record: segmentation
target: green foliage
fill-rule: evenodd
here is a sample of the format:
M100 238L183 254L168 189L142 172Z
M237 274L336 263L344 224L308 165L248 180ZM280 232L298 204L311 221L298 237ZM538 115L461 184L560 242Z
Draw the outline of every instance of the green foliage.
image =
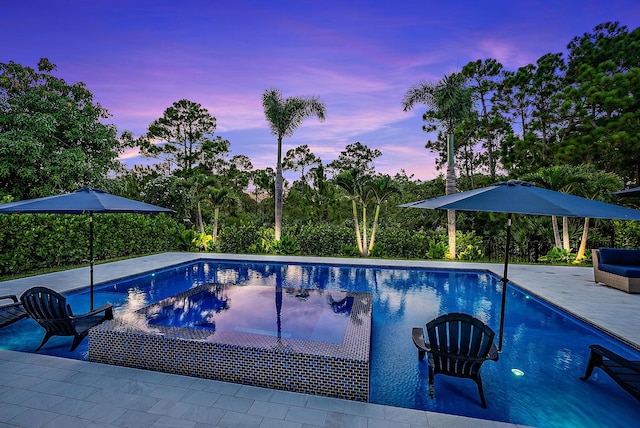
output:
M640 248L640 222L615 220L613 223L615 228L615 246L621 248Z
M140 193L142 201L174 210L178 219L189 219L191 216L191 208L194 203L194 198L188 191L185 179L180 177L163 175L151 179L144 184Z
M4 249L0 255L0 274L17 273L36 269L78 264L89 261L89 217L84 215L27 214L0 215L0 247ZM166 215L148 216L137 214L95 214L94 219L94 260L105 260L118 257L167 251L174 251L178 249L176 241L185 228Z
M233 253L240 254L253 252L250 249L256 242L258 238L258 229L253 223L242 223L240 224L228 224L221 228L219 239L220 239L220 251L224 253Z
M197 233L193 241L194 245L198 248L198 250L206 252L207 251L209 251L209 248L213 241L213 236L205 233Z
M474 245L468 244L465 249L458 254L458 259L462 261L471 261L478 260L482 258L482 250L478 247Z
M82 82L71 84L51 74L57 67L44 58L38 62L37 70L11 62L0 64L0 194L8 194L20 199L32 198L74 191L82 187L102 187L108 181L107 174L121 167L118 157L130 144L131 138L118 138L115 126L102 123L110 116L107 110L94 101L94 96Z
M457 229L456 234L456 253L459 254L462 252L480 248L482 245L482 237L476 235L475 231L464 232ZM466 260L471 260L470 258Z
M579 260L575 258L572 263L576 265L590 265L592 262L592 253L590 250L586 249L583 258Z
M327 166L338 174L347 171L354 170L358 172L358 175L373 175L375 171L373 164L376 158L380 157L383 153L377 149L371 149L365 145L364 145L359 142L347 145L345 149L339 154L338 158Z
M430 259L444 259L447 252L447 243L440 241L430 243L428 252L427 253L427 257Z
M351 245L347 244L343 244L341 248L341 255L347 257L356 257L361 255L357 246L352 244Z
M352 229L344 225L340 226L324 223L308 223L301 226L299 230L296 234L296 239L299 251L303 255L326 256L335 256L344 255L343 246L347 245L354 246L354 239Z
M185 251L192 252L198 251L198 247L195 243L197 235L197 232L191 229L188 229L183 231L179 239L180 249Z
M140 140L142 153L146 155L175 163L181 170L189 170L207 155L220 152L224 153L228 152L228 142L209 138L214 132L216 128L216 118L209 114L208 110L199 104L186 99L182 99L174 103L164 111L163 116L150 124L146 135ZM152 144L155 140L164 141L162 145Z
M540 261L554 263L572 263L576 260L576 256L571 249L567 250L562 248L555 247L546 254L546 255L539 258Z
M262 253L267 254L271 253L274 244L275 238L275 232L273 228L263 226L258 229L257 233L257 237L256 242L249 247L249 252L254 253Z
M271 253L275 254L286 255L292 255L297 254L298 250L296 244L296 240L293 238L285 235L284 234L278 242L274 240L271 249Z
M383 227L378 230L376 237L375 254L371 254L377 257L396 258L421 259L427 255L431 242L433 239L432 234L424 231L414 231L399 227Z

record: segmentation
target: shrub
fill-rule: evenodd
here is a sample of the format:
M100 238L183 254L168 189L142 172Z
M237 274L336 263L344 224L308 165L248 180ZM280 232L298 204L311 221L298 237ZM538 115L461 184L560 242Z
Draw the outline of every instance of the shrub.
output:
M309 223L301 226L295 235L298 250L301 255L326 256L335 256L344 255L343 248L344 245L355 246L355 239L353 229L346 226L341 226L322 223L321 224Z
M441 259L445 258L445 254L447 254L447 250L448 246L443 242L432 242L429 247L427 254L428 259Z
M465 250L460 252L458 255L459 260L471 261L478 260L482 258L482 252L480 248L472 244L468 244Z
M414 231L396 227L385 227L378 230L374 247L376 257L399 258L420 259L425 258L429 250L431 239L432 241L431 233L423 231Z
M219 236L220 251L224 253L237 253L239 254L251 252L250 247L255 243L258 238L258 229L253 223L245 223L237 225L231 224L221 228Z
M0 216L0 245L3 250L0 256L0 274L17 273L35 269L78 264L89 261L89 215L31 214L14 214ZM105 260L110 258L176 250L180 248L177 239L185 228L167 215L148 216L137 214L95 214L94 219L94 260Z
M543 261L553 263L571 263L575 261L576 255L572 253L571 249L568 250L556 247L552 248L546 255L539 258L539 261Z

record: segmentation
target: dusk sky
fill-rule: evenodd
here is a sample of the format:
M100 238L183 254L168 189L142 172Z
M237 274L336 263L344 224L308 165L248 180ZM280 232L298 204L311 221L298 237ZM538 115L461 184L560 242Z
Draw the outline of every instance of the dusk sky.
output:
M486 1L464 0L441 2L425 0L312 1L276 0L272 1L74 0L4 0L0 13L0 60L35 67L39 58L46 57L59 68L54 74L70 83L84 82L100 104L113 115L107 122L138 136L174 102L184 98L201 104L218 120L217 134L231 142L231 155L244 154L251 159L255 168L275 167L277 143L265 119L260 97L266 88L277 88L286 96L319 96L328 109L325 122L310 117L284 143L282 152L306 143L325 164L336 158L347 145L358 141L384 153L375 163L376 171L393 175L403 169L417 179L428 180L436 177L435 156L423 148L429 136L422 131L423 105L403 113L400 100L408 89L421 81L435 81L477 59L495 58L511 71L535 61L546 53L566 52L566 45L576 36L591 32L597 24L615 20L633 30L640 25L640 0L534 0ZM129 166L145 161L130 152L124 160Z

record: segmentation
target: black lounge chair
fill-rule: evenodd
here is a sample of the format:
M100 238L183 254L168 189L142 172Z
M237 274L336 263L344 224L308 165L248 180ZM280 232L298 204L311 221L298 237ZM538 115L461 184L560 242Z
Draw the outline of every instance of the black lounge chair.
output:
M28 316L21 303L18 301L17 296L13 295L7 295L3 296L0 296L0 300L12 300L12 303L0 305L0 328L7 326L24 318Z
M481 366L487 360L497 361L499 357L497 349L493 342L495 334L493 330L481 321L467 314L459 313L452 313L439 316L426 324L428 342L425 342L423 329L419 327L414 327L412 333L413 342L418 349L418 358L423 361L424 354L428 354L430 398L435 396L434 378L436 374L443 374L456 377L472 379L477 385L483 409L487 407L484 395L480 373Z
M79 315L74 315L64 296L51 289L43 287L33 287L23 293L20 299L24 308L30 317L40 324L46 331L45 337L36 351L40 350L45 343L53 336L74 336L70 351L73 351L88 334L89 329L107 320L113 319L112 304L106 304L87 313Z
M585 374L580 379L584 381L588 380L592 373L594 368L598 367L611 377L615 382L637 399L640 400L640 361L631 361L599 345L594 344L589 346L591 350Z

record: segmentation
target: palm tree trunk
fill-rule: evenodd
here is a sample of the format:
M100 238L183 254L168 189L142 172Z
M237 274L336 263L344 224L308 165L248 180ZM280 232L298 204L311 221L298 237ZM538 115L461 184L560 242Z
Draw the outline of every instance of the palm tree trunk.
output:
M568 217L563 217L563 248L568 251L570 248L569 234Z
M214 211L214 222L212 240L213 245L217 247L217 233L218 229L219 211L219 207L216 207Z
M589 225L589 218L585 218L584 223L583 231L581 241L578 252L576 258L577 262L585 258L585 254L587 242Z
M197 219L198 225L202 234L204 234L205 233L203 221L202 217L201 206L199 200L197 203Z
M282 150L282 138L280 135L278 138L278 145L277 164L275 182L275 193L274 197L275 203L275 240L279 242L281 235L282 211L283 185L282 166L281 154Z
M375 240L375 236L377 228L379 216L380 209L380 205L379 202L376 206L372 230L369 247L368 248L367 256L370 256L374 246Z
M455 167L454 158L454 137L453 133L448 133L448 162L446 180L446 195L454 194L457 192L456 187ZM447 210L447 225L449 248L449 258L453 261L456 257L456 219L454 210Z
M357 205L355 200L352 200L353 213L355 230L356 234L356 239L359 252L359 254L363 254L363 249L362 244L360 230L357 213Z
M362 213L363 211L362 237L361 256L363 257L367 257L368 252L367 247L367 215L366 211L367 209L366 204L367 203L363 202Z
M557 248L561 248L562 246L558 225L557 218L556 216L552 216L552 222L554 239L555 247Z

